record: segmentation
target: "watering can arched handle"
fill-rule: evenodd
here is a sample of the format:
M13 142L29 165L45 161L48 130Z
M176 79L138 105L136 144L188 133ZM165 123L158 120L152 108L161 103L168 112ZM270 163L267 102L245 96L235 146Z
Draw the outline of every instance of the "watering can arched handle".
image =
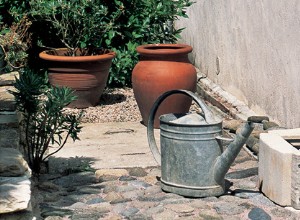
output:
M156 100L151 109L149 116L147 129L147 133L149 146L154 157L158 164L161 165L161 156L156 143L154 135L154 121L155 115L160 104L169 96L175 94L183 94L191 97L199 106L202 109L204 118L208 124L213 123L215 123L215 119L212 113L207 107L203 101L196 96L193 92L185 90L171 90L164 93Z

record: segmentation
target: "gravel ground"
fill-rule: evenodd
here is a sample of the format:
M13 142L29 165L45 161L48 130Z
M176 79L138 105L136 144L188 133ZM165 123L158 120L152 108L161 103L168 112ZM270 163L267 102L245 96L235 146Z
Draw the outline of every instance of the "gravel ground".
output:
M115 88L111 89L106 89L103 93L97 106L84 109L65 108L66 112L74 114L78 114L83 111L83 116L81 122L84 123L94 123L117 122L141 122L142 118L136 101L134 95L132 88ZM199 112L200 109L198 105L193 101L190 108L190 112ZM206 102L206 104L210 104Z
M84 109L76 109L66 108L67 112L75 114L79 114L83 110L83 115L82 122L85 123L121 122L138 122L142 120L133 92L132 88L118 88L114 89L106 89L103 93L97 106Z

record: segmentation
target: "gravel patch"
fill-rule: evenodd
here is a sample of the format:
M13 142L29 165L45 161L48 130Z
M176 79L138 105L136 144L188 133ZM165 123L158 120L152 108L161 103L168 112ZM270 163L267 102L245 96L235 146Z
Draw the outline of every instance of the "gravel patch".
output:
M118 122L141 122L142 118L136 101L134 95L132 88L111 88L109 89L105 89L103 93L100 98L98 105L94 107L90 107L83 109L69 108L65 108L65 112L77 115L83 112L83 116L81 120L82 123L95 123ZM193 101L190 108L190 112L199 112L199 106Z
M112 89L106 89L103 93L97 106L83 109L79 109L65 108L66 112L75 114L79 114L82 110L83 116L81 122L86 123L93 123L116 122L139 122L142 120L133 92L132 88L116 88Z

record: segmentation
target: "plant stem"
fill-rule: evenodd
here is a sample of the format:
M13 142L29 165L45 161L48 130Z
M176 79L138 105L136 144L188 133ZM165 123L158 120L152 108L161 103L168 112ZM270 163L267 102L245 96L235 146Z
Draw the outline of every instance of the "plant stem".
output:
M34 147L29 145L33 144L34 143L30 143L29 139L30 135L29 136L30 122L30 114L26 113L29 115L25 118L27 118L26 122L25 133L26 133L25 137L26 143L24 147L24 151L27 152L28 161L30 166L30 168L33 164L33 157L31 149L31 147Z
M70 131L69 131L64 140L64 141L58 149L45 157L43 160L44 161L48 158L62 149L66 142L70 134Z

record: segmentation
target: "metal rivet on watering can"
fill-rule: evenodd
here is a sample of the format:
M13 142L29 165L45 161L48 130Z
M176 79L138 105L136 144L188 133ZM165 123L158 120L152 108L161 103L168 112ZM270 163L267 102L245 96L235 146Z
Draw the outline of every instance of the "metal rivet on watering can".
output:
M172 90L165 93L158 98L151 109L147 131L149 145L155 159L161 166L161 186L164 191L171 192L181 195L191 197L200 197L217 196L222 195L225 191L225 182L224 178L227 171L254 128L252 122L248 122L224 152L221 144L223 139L227 141L229 140L222 137L222 120L216 118L203 102L194 93L184 90ZM201 114L196 113L188 114L179 114L171 113L160 116L160 140L161 146L159 151L154 138L154 118L159 105L170 95L179 93L189 96L199 105L202 110Z

